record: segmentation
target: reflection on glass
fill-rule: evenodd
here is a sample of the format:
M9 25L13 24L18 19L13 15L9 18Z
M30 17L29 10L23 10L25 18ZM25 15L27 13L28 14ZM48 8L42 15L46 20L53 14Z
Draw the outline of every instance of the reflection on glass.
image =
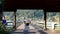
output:
M47 18L46 16L47 20L47 21L52 22L58 22L59 20L59 16L60 16L59 12L47 12Z
M16 13L17 18L16 16L17 21L23 20L25 18L29 18L33 20L44 20L44 14L43 10L24 10L20 9L22 10L18 9Z
M44 11L42 10L29 10L17 9L16 15L17 17L16 16L17 22L23 21L25 19L29 19L31 21L32 25L34 25L40 27L41 26L42 28L43 24L42 25L39 23L44 23ZM40 28L39 27L39 29L40 29Z
M60 25L59 23L60 23L59 21L60 17L60 12L47 12L46 18L47 20L46 19L47 25L47 26L51 26L53 30L55 28L55 26L54 28L55 24Z
M5 19L8 21L12 22L14 19L14 14L13 16L14 12L3 12L3 16L5 16Z
M14 16L14 12L8 12L10 11L6 12L3 12L3 17L4 15L7 22L7 24L6 28L8 28L8 29L13 27Z

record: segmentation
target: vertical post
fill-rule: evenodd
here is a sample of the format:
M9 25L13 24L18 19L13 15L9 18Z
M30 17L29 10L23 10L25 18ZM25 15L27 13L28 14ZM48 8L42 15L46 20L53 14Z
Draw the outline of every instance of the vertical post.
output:
M2 1L0 1L0 22L2 19L2 12L3 6Z
M0 13L0 21L2 21L2 10Z
M44 7L44 22L45 20L44 26L44 30L47 30L46 25L46 14L47 10L46 12L47 7L46 0L43 0L44 5L43 3Z
M14 23L15 23L14 27L16 30L16 9L14 12Z
M46 9L44 9L44 15L45 25L44 23L45 27L44 25L44 30L47 30L46 25Z

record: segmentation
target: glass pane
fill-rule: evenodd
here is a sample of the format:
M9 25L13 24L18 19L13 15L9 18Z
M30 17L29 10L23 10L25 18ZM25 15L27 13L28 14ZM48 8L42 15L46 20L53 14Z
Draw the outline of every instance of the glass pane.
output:
M3 12L3 16L5 16L5 18L7 21L8 23L8 21L13 22L14 20L14 12Z
M57 26L60 22L59 23L60 16L60 12L47 12L46 18L47 20L46 19L47 25L48 28L49 26L52 27L52 24L57 24Z
M10 11L6 12L3 12L3 17L4 15L7 22L7 24L6 28L8 28L8 29L12 27L13 27L14 17L14 12L8 12Z
M23 20L21 17L29 18L34 19L40 20L44 20L44 14L43 10L17 10L16 14L17 18L16 17L17 21Z
M17 22L16 20L17 24L19 21L19 24L22 20L22 23L24 19L30 19L31 21L31 23L34 27L34 25L38 27L42 26L44 25L40 23L44 23L44 10L40 9L42 10L29 10L17 9L16 15L17 17L16 16Z

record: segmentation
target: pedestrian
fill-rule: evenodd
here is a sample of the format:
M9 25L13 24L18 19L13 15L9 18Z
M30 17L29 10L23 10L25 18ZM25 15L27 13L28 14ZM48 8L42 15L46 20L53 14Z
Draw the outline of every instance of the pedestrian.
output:
M2 16L2 24L4 25L4 29L6 29L6 25L7 25L5 18L5 16Z

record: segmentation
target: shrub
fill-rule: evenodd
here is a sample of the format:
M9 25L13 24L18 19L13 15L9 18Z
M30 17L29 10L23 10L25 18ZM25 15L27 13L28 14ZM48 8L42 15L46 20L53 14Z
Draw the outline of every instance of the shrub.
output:
M5 29L5 25L2 24L0 20L0 34L10 34L8 29Z

